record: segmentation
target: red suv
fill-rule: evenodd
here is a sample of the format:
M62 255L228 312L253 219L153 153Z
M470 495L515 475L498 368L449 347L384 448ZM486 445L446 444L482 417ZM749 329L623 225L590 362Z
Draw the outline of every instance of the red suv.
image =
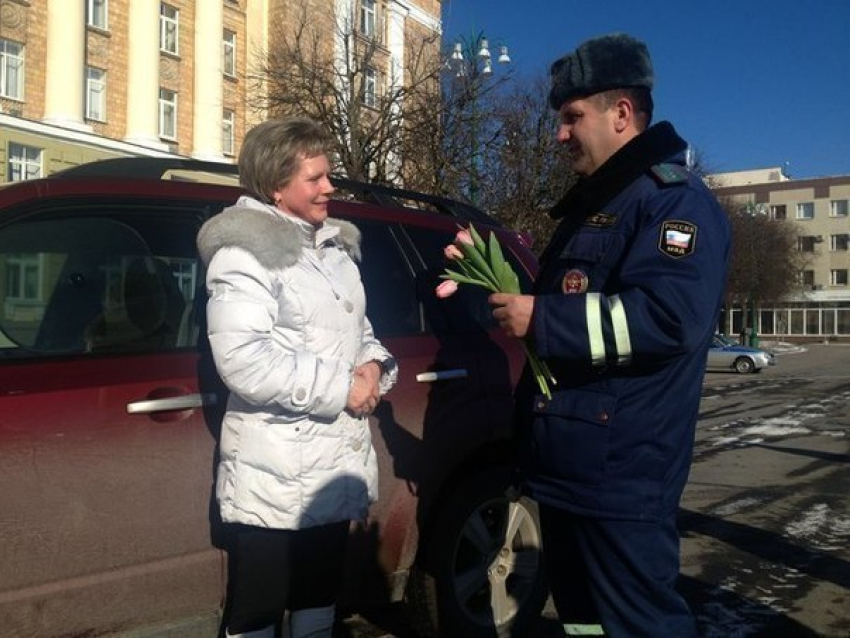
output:
M131 158L99 162L0 189L0 546L0 625L8 636L76 636L138 630L154 634L167 627L181 635L214 635L226 584L226 546L212 498L217 436L227 393L214 372L205 337L204 277L194 243L200 224L239 197L231 166L191 161ZM400 362L399 382L370 421L381 468L380 498L368 527L354 529L343 606L351 610L402 599L415 611L424 635L467 636L520 635L539 615L545 596L536 508L530 500L510 497L512 389L523 364L521 348L495 330L484 290L468 286L446 301L433 294L444 266L443 249L460 226L473 222L481 233L496 232L526 286L536 265L525 241L475 209L454 202L399 190L337 180L338 194L329 212L356 224L363 234L362 274L375 333Z

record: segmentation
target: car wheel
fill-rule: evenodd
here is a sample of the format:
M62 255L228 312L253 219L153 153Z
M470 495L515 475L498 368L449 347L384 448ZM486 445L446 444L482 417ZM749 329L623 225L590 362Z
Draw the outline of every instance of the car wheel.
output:
M755 366L752 360L746 357L740 357L735 360L734 364L734 368L736 372L744 374L749 373L754 371Z
M493 637L528 636L528 631L539 619L547 594L541 547L541 532L536 504L526 497L511 498L510 472L506 469L492 469L469 478L452 490L437 515L427 545L420 554L422 559L411 576L411 586L414 593L411 602L422 635L435 636Z

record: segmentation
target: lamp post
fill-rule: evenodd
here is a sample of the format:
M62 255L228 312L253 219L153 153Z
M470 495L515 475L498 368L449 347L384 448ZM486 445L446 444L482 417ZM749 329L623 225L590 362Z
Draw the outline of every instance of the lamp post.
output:
M493 60L488 39L482 32L468 41L456 41L448 61L448 66L452 73L456 82L461 82L469 97L470 119L470 175L469 196L472 203L477 205L480 154L479 143L478 102L484 82L488 81L494 74ZM507 65L511 63L507 46L501 43L496 61L500 65Z

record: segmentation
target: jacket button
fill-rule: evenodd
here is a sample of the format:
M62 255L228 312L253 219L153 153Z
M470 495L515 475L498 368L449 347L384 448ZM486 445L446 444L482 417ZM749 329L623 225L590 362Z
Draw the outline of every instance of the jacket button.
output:
M361 442L359 441L354 441L351 445L352 450L356 451L355 452L360 450L362 446Z
M609 417L608 413L603 411L598 414L598 420L602 422L606 422L608 421Z
M345 308L346 312L350 313L353 311L354 307L351 301L346 301L344 305L344 310Z
M297 400L301 401L305 399L307 394L305 389L304 388L300 388L296 390L295 396Z
M538 410L542 410L546 408L546 401L540 399L537 403L536 407Z

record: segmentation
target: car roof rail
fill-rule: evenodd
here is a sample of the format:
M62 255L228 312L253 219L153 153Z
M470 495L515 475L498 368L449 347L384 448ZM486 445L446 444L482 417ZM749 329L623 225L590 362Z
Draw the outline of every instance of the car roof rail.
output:
M238 168L236 164L186 158L122 157L93 161L52 173L51 178L114 177L128 177L146 179L168 179L172 180L224 184L238 186ZM501 224L490 215L472 205L452 199L380 184L362 182L332 175L331 181L340 192L336 197L344 200L350 198L387 207L414 208L447 214L467 221L484 223L497 226Z

